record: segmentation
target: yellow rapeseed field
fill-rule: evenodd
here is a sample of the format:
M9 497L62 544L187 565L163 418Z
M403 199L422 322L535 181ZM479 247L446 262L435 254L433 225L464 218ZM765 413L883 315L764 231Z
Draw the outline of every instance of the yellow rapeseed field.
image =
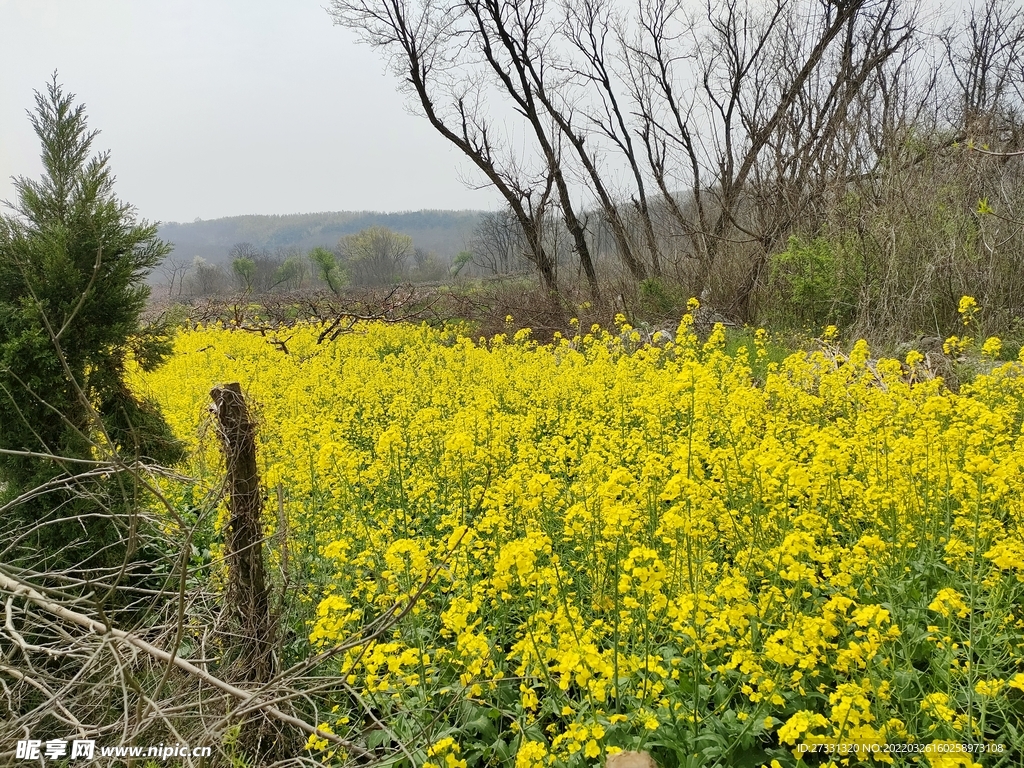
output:
M424 326L375 324L317 345L318 327L300 326L282 332L288 354L259 335L217 326L181 331L170 363L152 374L136 373L136 386L158 399L175 431L193 447L191 471L213 483L221 471L206 409L212 385L239 380L259 413L262 478L272 500L280 487L306 624L299 629L314 650L331 647L437 574L395 632L344 653L334 667L350 687L320 718L333 732L370 748L404 745L392 764L425 766L589 766L620 750L649 750L661 766L916 764L936 766L1017 765L1024 747L1024 433L1024 364L1009 362L954 394L921 373L921 359L873 361L863 341L844 357L823 352L794 354L779 365L767 363L763 337L729 355L721 328L699 343L686 316L674 342L644 345L625 323L538 346L525 331L484 341ZM309 756L332 766L346 763L346 753L312 737Z

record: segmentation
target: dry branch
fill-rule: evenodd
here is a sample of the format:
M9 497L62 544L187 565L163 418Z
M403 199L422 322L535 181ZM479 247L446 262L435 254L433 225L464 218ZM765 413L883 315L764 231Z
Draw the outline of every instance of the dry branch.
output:
M147 654L158 661L169 664L224 693L238 700L242 706L252 706L261 692L243 689L226 682L174 654L157 647L137 636L105 624L47 598L32 586L0 570L0 589L13 597L23 598L56 617L81 627L96 635L102 640L115 640ZM298 728L306 733L328 740L364 757L370 757L369 753L356 745L269 705L259 705L258 709L281 722Z

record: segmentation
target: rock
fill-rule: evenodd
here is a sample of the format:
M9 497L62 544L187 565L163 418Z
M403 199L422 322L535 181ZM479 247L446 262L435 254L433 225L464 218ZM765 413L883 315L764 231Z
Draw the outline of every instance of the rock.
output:
M606 763L606 768L657 768L656 764L649 754L645 752L628 751L624 751L608 756Z

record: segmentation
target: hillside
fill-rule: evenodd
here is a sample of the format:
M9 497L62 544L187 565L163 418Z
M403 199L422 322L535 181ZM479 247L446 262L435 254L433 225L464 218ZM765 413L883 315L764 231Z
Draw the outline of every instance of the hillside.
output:
M421 210L412 212L387 213L371 212L330 212L278 215L248 215L196 221L189 223L165 223L158 228L160 237L174 245L173 257L180 261L199 256L212 263L225 263L233 244L245 242L273 251L279 248L308 250L317 246L334 247L340 238L374 225L381 225L413 238L414 247L435 252L442 260L449 260L465 248L480 215L480 211Z

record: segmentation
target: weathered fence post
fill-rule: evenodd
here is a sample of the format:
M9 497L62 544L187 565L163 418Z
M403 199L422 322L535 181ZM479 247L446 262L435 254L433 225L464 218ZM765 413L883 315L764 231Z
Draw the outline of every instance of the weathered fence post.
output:
M228 568L227 603L236 625L231 632L237 633L236 644L245 679L251 682L262 683L270 681L276 672L274 650L275 630L271 615L263 550L262 497L256 461L255 426L250 416L238 382L213 388L211 395L220 427L220 435L226 462L228 502L230 516L226 533L226 556Z

